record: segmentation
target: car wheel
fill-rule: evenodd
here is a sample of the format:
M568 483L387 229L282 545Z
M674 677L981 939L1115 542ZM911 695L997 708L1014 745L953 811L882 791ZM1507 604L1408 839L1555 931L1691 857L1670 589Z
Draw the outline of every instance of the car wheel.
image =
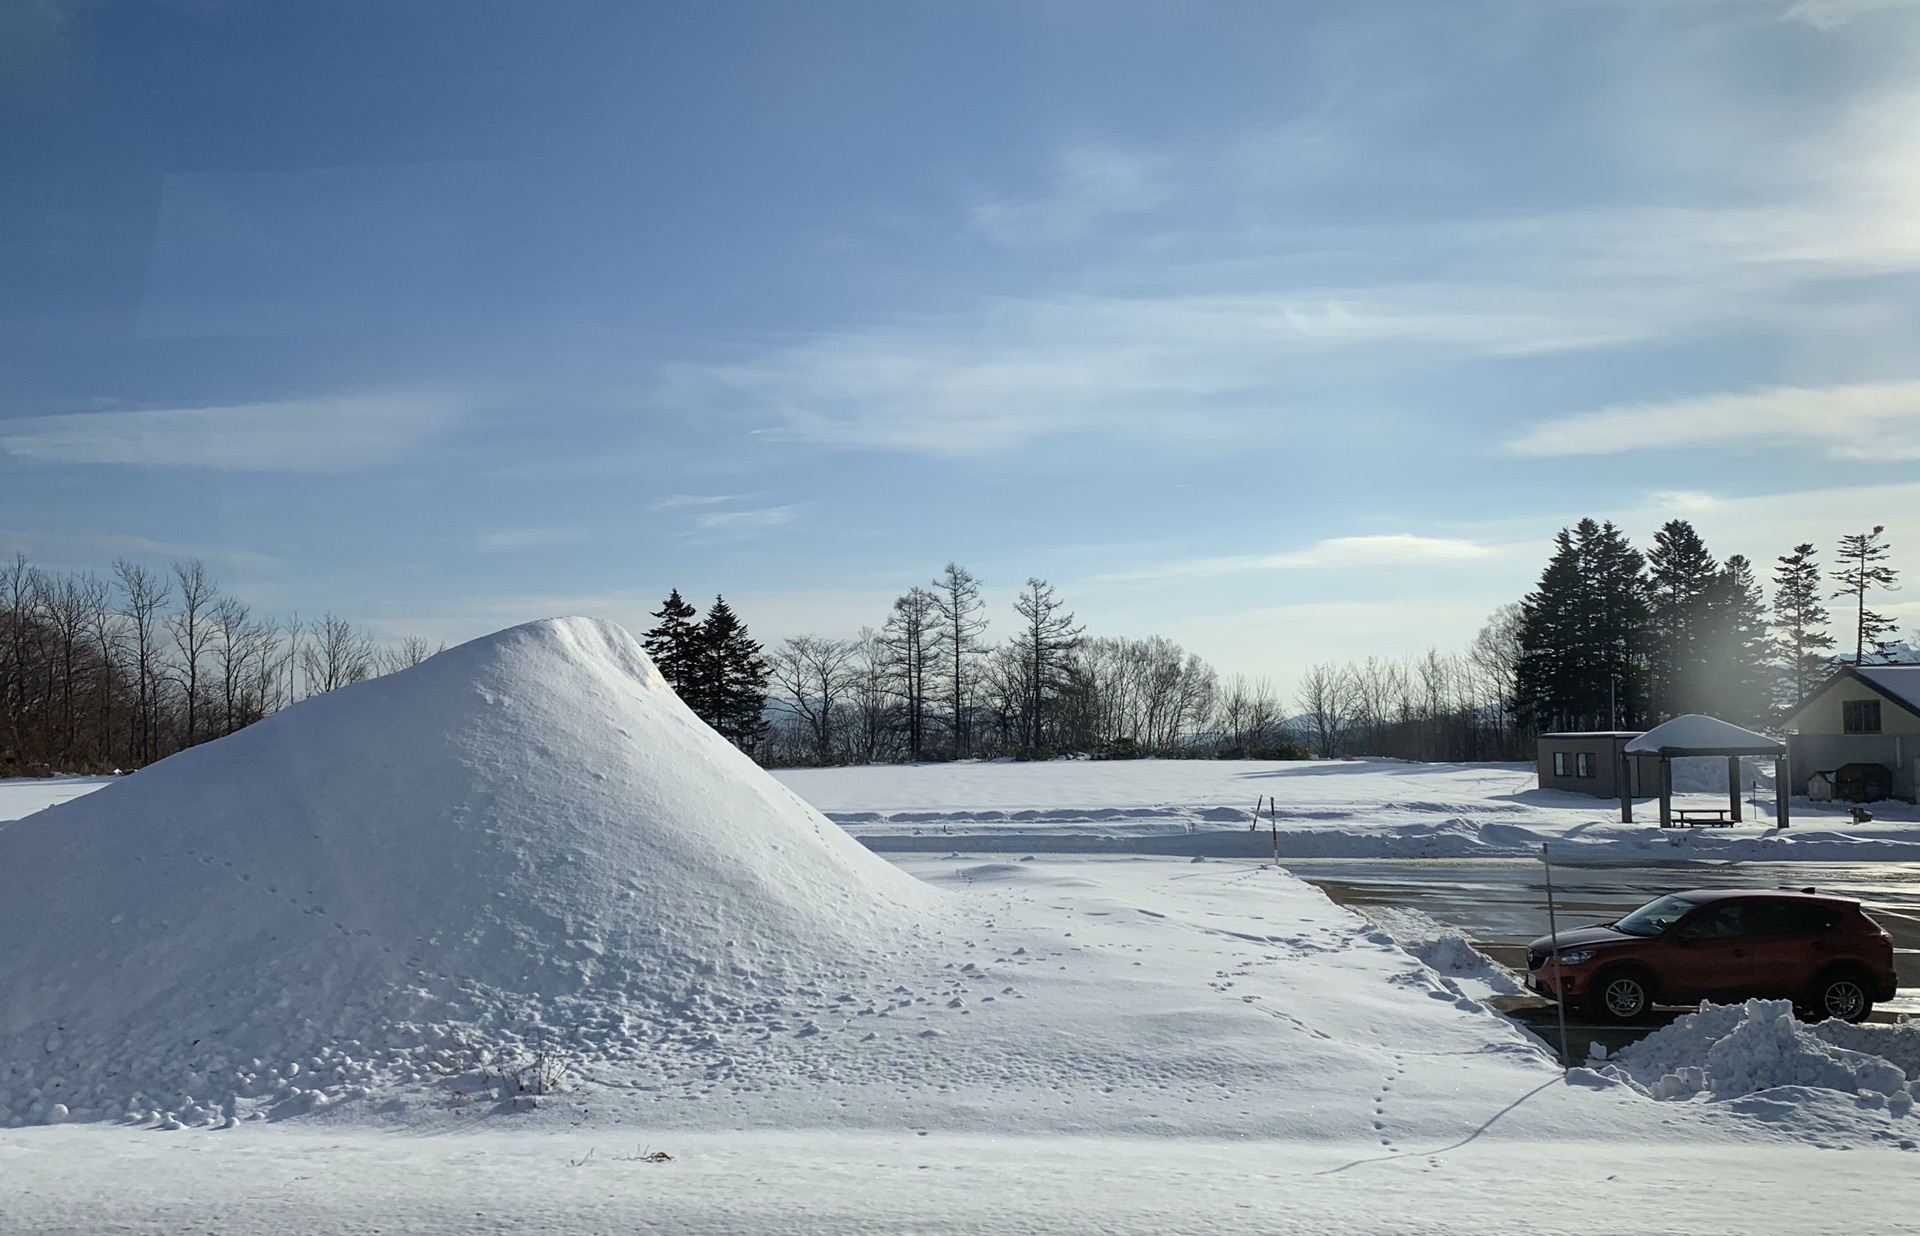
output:
M1624 1024L1640 1021L1650 1012L1653 1002L1651 987L1645 974L1630 970L1604 972L1596 978L1590 990L1588 1003L1590 1012L1601 1021Z
M1811 1006L1816 1019L1837 1019L1852 1023L1864 1021L1873 1009L1872 999L1862 975L1843 971L1822 977L1816 985Z

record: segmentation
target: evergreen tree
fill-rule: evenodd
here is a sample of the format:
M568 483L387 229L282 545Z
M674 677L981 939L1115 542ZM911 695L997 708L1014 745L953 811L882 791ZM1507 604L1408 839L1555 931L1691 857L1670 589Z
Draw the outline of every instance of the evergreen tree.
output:
M750 754L767 731L765 715L769 669L760 646L748 636L747 628L721 596L717 596L696 632L691 706L714 730Z
M659 610L651 612L660 622L642 636L643 646L666 681L685 702L692 706L691 690L695 673L699 628L692 620L698 615L696 609L684 601L675 588Z
M1894 631L1897 625L1890 619L1867 608L1867 597L1873 590L1893 591L1898 573L1884 562L1890 557L1890 547L1883 542L1884 526L1875 526L1869 533L1843 536L1837 553L1841 563L1831 577L1843 587L1832 595L1833 599L1852 598L1856 609L1856 646L1854 665L1862 664L1869 642L1877 652L1885 651L1881 637Z
M1824 676L1827 652L1834 646L1834 639L1822 629L1830 617L1821 597L1821 576L1813 543L1803 543L1779 558L1774 573L1773 627L1778 633L1778 649L1782 659L1780 685L1781 703L1796 711Z
M1728 559L1707 593L1708 619L1704 652L1705 679L1702 700L1710 714L1750 727L1763 723L1770 710L1771 648L1764 597L1749 560L1736 554Z
M1656 535L1654 547L1647 555L1653 647L1650 669L1654 714L1663 717L1710 710L1709 667L1713 598L1722 570L1690 523L1675 519L1664 525Z
M1586 519L1556 535L1554 552L1536 589L1522 601L1518 629L1519 656L1515 669L1516 709L1521 726L1532 729L1613 728L1638 724L1645 710L1645 651L1647 620L1642 557L1613 525Z

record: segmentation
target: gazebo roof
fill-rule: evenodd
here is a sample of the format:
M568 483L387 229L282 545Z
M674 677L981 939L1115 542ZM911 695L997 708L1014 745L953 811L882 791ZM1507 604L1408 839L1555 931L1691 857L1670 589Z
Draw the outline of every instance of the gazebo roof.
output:
M1763 735L1715 718L1699 714L1687 714L1672 719L1653 728L1627 744L1625 751L1629 754L1652 754L1669 757L1702 756L1777 756L1785 753L1785 744Z

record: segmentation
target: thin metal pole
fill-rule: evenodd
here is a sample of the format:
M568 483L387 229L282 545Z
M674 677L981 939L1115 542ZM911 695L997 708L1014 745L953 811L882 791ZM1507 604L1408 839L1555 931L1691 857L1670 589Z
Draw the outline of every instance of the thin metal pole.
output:
M1557 929L1557 915L1551 875L1551 865L1547 844L1542 842L1542 857L1546 875L1546 886L1552 944L1553 980L1560 1038L1560 1053L1563 1069L1570 1068L1565 1006L1565 992L1561 977L1560 956L1560 946Z
M1277 869L1279 865L1279 858L1277 834L1277 799L1270 795L1268 800L1270 812L1270 828L1273 852L1273 862Z

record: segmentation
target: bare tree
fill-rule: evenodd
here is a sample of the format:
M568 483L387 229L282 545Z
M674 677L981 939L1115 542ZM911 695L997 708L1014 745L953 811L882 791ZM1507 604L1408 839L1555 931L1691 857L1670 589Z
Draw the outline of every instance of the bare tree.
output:
M1311 729L1311 740L1317 754L1326 759L1341 754L1342 742L1348 727L1349 687L1346 673L1341 667L1328 663L1319 663L1312 666L1302 678L1296 697L1296 704Z
M170 598L171 588L159 575L142 565L120 558L113 567L121 590L121 616L125 618L131 643L132 675L135 680L135 711L130 725L129 751L134 763L143 765L154 758L156 747L155 723L161 665L158 639L162 610Z
M218 598L218 589L200 560L171 563L179 587L180 607L167 621L177 657L175 669L185 702L186 746L194 746L200 739L201 668L217 630L210 613Z
M988 625L978 579L958 564L950 561L940 576L933 581L933 594L939 621L939 635L942 648L942 683L950 716L952 751L956 758L965 758L971 751L971 732L968 702L977 660L985 648L980 639Z
M403 638L400 644L380 649L375 655L375 671L382 675L399 671L419 664L445 648L444 642L436 649L423 637L410 635Z
M1066 678L1068 654L1078 645L1083 631L1046 581L1033 576L1016 599L1015 609L1022 622L1017 634L1016 645L1022 676L1021 744L1030 751L1043 750L1048 736L1048 709Z
M348 621L328 612L311 631L312 638L301 648L300 657L309 695L325 693L371 678L374 671L374 650L370 642L356 631Z
M888 652L894 687L904 706L902 719L906 730L908 759L916 761L925 757L927 732L928 686L936 652L938 609L932 592L917 586L897 599L881 635Z
M804 723L810 741L812 761L822 765L835 762L836 723L843 708L842 695L855 686L857 646L852 641L804 635L787 639L770 657L771 677L783 704Z

